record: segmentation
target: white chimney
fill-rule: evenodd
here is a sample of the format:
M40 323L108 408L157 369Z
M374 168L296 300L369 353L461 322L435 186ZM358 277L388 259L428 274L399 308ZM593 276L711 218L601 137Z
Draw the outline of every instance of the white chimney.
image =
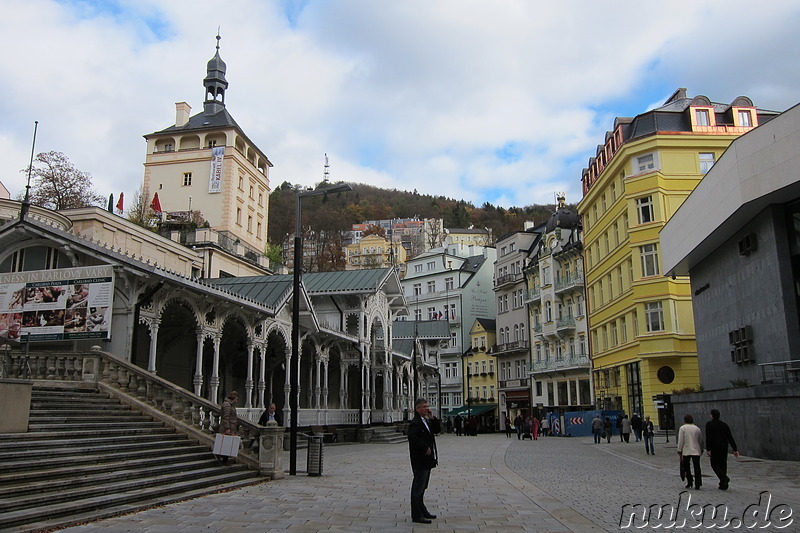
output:
M177 102L176 105L176 121L175 123L176 127L182 127L188 123L191 111L191 107L188 103L184 102Z

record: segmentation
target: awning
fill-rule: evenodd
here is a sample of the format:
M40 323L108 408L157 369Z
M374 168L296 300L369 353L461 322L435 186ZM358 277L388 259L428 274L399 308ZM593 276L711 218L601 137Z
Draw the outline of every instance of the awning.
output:
M465 405L445 412L445 416L454 416L458 415L465 416L469 414L476 416L487 413L493 410L497 407L497 404L481 404L479 405L474 405L469 408Z

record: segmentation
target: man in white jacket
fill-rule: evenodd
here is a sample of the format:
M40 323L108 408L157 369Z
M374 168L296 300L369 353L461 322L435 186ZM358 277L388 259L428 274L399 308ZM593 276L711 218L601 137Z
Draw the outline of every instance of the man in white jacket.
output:
M698 426L694 425L692 415L686 414L684 417L684 424L679 428L678 437L677 451L682 464L682 468L685 473L687 483L685 488L690 488L694 485L694 489L700 489L702 484L702 477L700 465L700 458L704 449L704 441L702 432ZM693 465L694 477L690 468L690 460Z

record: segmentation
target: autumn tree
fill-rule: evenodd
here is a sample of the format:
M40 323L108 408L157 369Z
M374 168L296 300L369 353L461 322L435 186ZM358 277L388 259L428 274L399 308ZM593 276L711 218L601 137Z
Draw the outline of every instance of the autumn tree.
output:
M106 198L94 190L90 174L77 169L62 152L49 151L37 154L30 169L32 180L30 199L31 204L57 211L64 209L78 208L90 206L105 206ZM21 172L28 174L30 168L25 168Z
M132 207L129 208L127 217L129 221L142 227L149 229L154 229L157 223L157 219L144 192L141 185L133 194L132 201Z
M386 236L386 232L384 228L379 225L370 224L363 230L362 234L362 238L371 235L377 235L383 238L387 237Z

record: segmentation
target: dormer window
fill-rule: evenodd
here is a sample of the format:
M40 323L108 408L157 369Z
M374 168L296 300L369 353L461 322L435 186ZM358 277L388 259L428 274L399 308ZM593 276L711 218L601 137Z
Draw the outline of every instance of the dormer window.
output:
M708 110L704 109L699 109L695 111L696 123L699 126L710 126L709 114Z
M747 109L739 109L736 114L738 124L735 125L742 127L753 127L754 123L752 116L752 111Z

